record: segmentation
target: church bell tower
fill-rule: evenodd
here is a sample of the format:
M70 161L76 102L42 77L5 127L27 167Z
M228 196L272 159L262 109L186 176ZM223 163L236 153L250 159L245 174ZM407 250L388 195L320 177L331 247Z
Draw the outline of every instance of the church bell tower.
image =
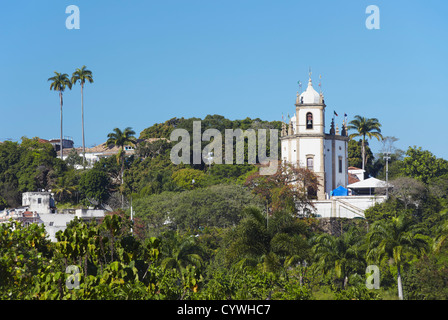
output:
M283 122L281 141L281 159L292 164L299 167L306 168L314 172L318 178L319 186L315 195L318 200L324 200L331 196L333 190L340 186L346 187L348 183L348 136L346 126L346 119L342 124L342 130L340 134L337 124L335 129L335 122L334 116L331 125L330 132L325 134L325 113L326 105L324 99L323 92L319 93L314 89L310 73L308 85L305 91L297 94L295 105L295 114L290 120L288 126Z

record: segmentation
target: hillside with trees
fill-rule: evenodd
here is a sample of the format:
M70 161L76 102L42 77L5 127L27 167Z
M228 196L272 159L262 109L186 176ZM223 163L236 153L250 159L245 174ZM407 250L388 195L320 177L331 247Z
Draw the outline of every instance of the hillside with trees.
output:
M75 155L66 161L60 160L51 144L24 137L20 143L7 141L0 144L0 209L20 206L21 192L52 189L58 208L107 207L111 210L100 224L88 224L80 220L73 220L65 231L57 233L57 242L49 242L43 225L24 226L17 222L0 224L0 299L190 299L280 299L295 300L328 299L348 300L359 299L448 299L447 260L448 256L448 161L435 156L429 151L413 146L404 152L393 148L389 168L389 180L394 186L388 201L365 211L366 219L339 220L340 235L326 233L321 222L310 213L297 216L297 206L306 209L312 207L310 190L317 188L317 179L311 171L281 163L275 176L260 176L256 164L173 164L170 159L170 150L175 142L168 141L174 128L182 128L191 133L193 121L201 120L201 131L214 127L224 134L224 129L281 129L281 122L256 119L230 120L218 115L211 115L201 119L171 119L144 129L138 139L165 138L136 144L135 153L129 156L124 150L116 156L102 159L89 169L74 169ZM368 175L384 178L385 164L381 154L374 155L366 140L353 138L349 144L349 160L353 166L365 166ZM122 139L137 143L132 128L112 129L105 137L111 144L122 145ZM380 272L380 289L366 288L366 267L377 265ZM301 180L303 188L292 188L289 182ZM130 217L131 200L134 212L133 222Z

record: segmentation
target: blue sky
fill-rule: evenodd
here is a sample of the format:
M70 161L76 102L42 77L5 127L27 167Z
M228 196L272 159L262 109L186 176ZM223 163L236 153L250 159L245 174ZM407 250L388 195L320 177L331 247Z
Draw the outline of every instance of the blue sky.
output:
M306 85L310 68L316 90L320 73L327 106L326 118L329 125L334 109L339 115L337 122L342 123L342 114L347 113L349 120L355 115L378 118L382 124L383 135L399 137L396 147L406 150L408 146L416 145L433 152L436 156L448 159L447 127L448 111L445 92L448 87L448 18L448 2L444 0L412 1L350 0L280 1L248 0L155 1L141 0L124 1L78 0L29 1L14 0L0 4L0 71L0 108L1 112L0 141L38 136L47 139L59 137L59 103L57 93L50 91L47 79L56 71L71 74L75 69L84 65L93 72L95 83L85 88L85 116L86 146L92 146L103 142L114 127L133 127L137 133L155 123L163 122L173 117L203 117L208 114L220 114L230 119L259 118L267 120L281 120L281 115L293 114L298 79ZM77 146L81 145L81 114L79 85L64 93L64 135L73 137ZM366 7L373 4L380 8L380 30L369 30L365 27ZM67 5L76 4L80 10L80 30L68 30L65 25ZM372 141L374 152L379 151L380 144Z

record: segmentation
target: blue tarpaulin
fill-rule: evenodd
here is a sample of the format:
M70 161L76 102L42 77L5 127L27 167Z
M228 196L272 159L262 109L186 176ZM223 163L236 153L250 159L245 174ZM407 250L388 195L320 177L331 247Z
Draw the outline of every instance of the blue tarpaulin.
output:
M341 186L337 187L339 188L334 189L331 193L332 196L348 196L348 189L345 188Z

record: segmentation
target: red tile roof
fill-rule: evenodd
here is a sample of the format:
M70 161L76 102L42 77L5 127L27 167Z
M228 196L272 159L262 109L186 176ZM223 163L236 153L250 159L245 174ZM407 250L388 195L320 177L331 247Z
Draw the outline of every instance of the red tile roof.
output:
M356 175L349 173L348 176L348 184L352 184L360 181L359 179Z

